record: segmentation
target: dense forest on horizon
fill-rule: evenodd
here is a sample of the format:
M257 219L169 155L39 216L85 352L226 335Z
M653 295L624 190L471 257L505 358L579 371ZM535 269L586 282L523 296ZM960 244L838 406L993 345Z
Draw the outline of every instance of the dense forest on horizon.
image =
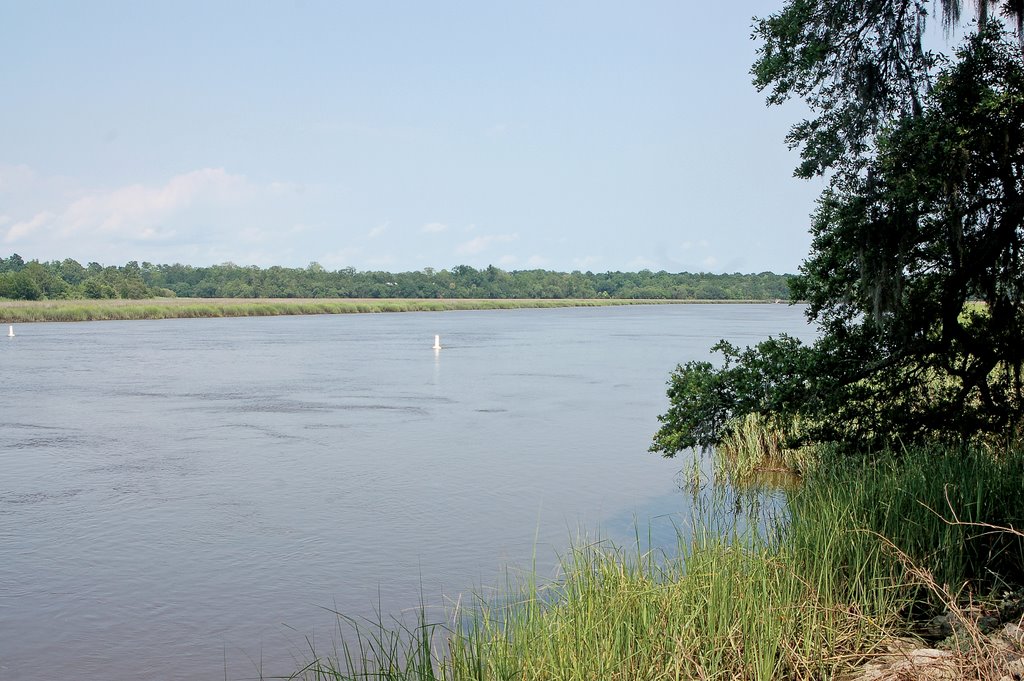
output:
M703 300L789 300L789 276L765 272L754 274L670 273L664 271L614 272L597 273L576 271L567 273L537 269L508 271L492 266L479 270L465 264L442 270L430 268L413 272L358 271L350 267L331 272L315 262L304 268L241 266L231 263L202 267L131 262L121 266L105 266L92 262L84 266L70 258L60 261L25 261L17 253L0 260L0 298L23 300L62 299L136 299L158 297L235 298L465 298L522 299L601 298Z

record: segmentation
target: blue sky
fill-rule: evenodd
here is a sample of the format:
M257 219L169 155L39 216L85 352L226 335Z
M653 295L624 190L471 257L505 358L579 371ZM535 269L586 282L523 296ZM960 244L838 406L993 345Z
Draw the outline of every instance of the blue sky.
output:
M809 248L808 219L820 186L791 178L797 159L782 139L801 111L798 105L769 109L750 83L751 17L776 11L782 2L715 3L566 1L268 2L69 2L0 0L0 255L17 252L26 259L90 261L304 266L314 260L329 268L405 270L494 265L507 269L794 272Z

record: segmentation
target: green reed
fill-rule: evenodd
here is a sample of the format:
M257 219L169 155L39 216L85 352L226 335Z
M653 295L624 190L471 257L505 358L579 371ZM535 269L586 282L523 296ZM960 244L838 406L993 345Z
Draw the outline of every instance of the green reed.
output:
M867 547L876 547L883 536L933 575L938 582L968 588L977 593L1022 581L1024 574L1024 543L1017 537L977 525L984 524L1021 529L1024 525L1024 450L1017 449L997 455L984 451L936 447L892 453L863 460L838 460L828 457L805 478L805 484L791 496L791 543L801 549L807 560L814 560L822 540L816 535L828 531L840 536L848 553L843 562L854 567L868 562ZM883 558L892 570L899 570L899 561L891 553Z
M888 637L912 631L911 615L925 613L932 594L921 587L920 573L979 595L1024 576L1024 547L1020 538L965 523L989 523L1020 528L1024 511L1024 452L999 456L945 449L918 449L861 460L827 459L808 471L801 486L790 489L788 514L774 522L747 524L768 529L741 532L727 519L705 512L698 517L693 533L680 533L674 552L628 550L599 541L575 546L562 561L557 576L545 583L534 571L505 585L502 600L477 597L450 610L446 618L430 623L422 607L414 625L363 627L336 652L317 659L296 675L312 679L577 680L604 679L827 679L848 673Z
M731 421L721 444L716 447L715 462L719 474L737 484L743 484L753 476L773 472L800 475L814 465L818 458L818 448L814 446L789 447L786 438L800 433L800 423L798 419L783 425L775 418L756 413L752 413Z
M713 301L597 299L221 299L164 298L137 300L88 300L0 301L0 323L57 322L147 319L333 314L431 311L517 309L530 308L583 307L622 305L689 304Z

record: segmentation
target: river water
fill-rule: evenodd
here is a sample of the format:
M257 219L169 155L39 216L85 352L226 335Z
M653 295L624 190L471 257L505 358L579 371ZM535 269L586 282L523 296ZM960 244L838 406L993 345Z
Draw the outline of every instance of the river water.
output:
M500 584L505 566L527 566L535 559L542 576L579 532L630 542L635 528L665 543L686 522L691 502L677 478L684 459L667 460L646 451L666 404L665 382L676 363L708 357L708 348L721 337L746 345L782 331L809 337L801 308L779 305L683 305L596 308L20 325L0 347L0 681L34 678L115 679L243 679L293 672L308 655L307 637L330 649L335 610L358 616L389 613ZM430 349L438 333L444 349Z

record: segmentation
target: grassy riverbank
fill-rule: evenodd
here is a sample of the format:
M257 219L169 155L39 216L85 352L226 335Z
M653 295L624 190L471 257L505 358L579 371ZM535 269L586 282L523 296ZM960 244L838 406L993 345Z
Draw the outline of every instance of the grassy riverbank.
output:
M769 301L717 301L625 299L322 299L156 298L148 299L11 301L0 299L0 323L55 322L184 318L331 314L502 309L674 304L731 303L764 303Z
M639 550L626 551L600 544L576 548L565 560L559 577L543 585L535 575L509 587L501 602L464 603L444 621L431 623L426 617L401 629L362 625L330 655L320 656L296 676L311 679L582 680L687 679L832 679L851 673L899 637L926 635L920 624L953 606L994 599L1024 575L1024 538L973 524L1021 527L1024 516L1024 451L999 456L941 450L916 450L865 461L817 465L805 472L803 484L788 492L789 514L758 533L739 532L729 515L706 515L691 535L681 536L674 555ZM949 644L962 652L951 659L965 678L984 678L996 665L994 654L966 622Z

